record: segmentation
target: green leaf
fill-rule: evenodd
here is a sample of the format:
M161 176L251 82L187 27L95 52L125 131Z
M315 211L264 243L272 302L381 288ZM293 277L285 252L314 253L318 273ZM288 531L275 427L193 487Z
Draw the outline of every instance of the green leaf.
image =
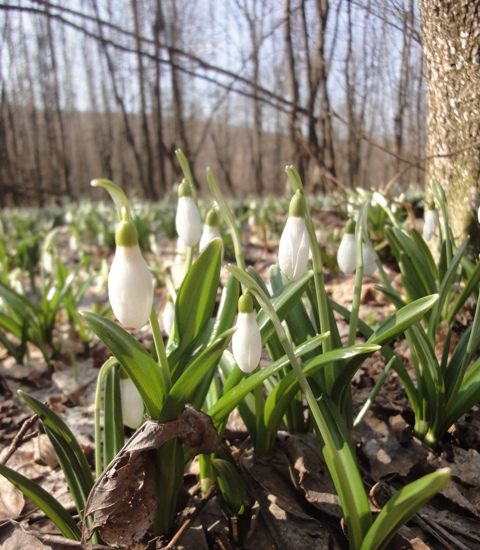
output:
M240 286L236 278L232 275L230 275L223 290L215 322L210 337L210 342L212 342L221 334L232 327L237 313L237 309L238 299L240 295Z
M19 395L24 401L42 421L46 432L55 449L60 464L77 506L79 514L81 515L89 494L94 483L93 477L87 460L81 448L73 434L68 427L58 415L48 407L33 397L24 392L19 390Z
M6 478L28 498L33 501L60 530L65 537L71 540L81 541L81 533L79 528L73 518L61 504L48 492L31 480L8 467L0 463L0 473Z
M422 506L436 494L445 488L449 482L451 477L451 473L449 468L444 468L427 475L409 484L398 492L390 499L382 510L365 537L360 550L381 550L387 547L387 545L399 528L409 521Z
M183 373L170 390L165 400L160 418L160 422L166 422L177 418L187 403L190 403L200 408L205 400L206 392L199 394L198 389L209 373L217 364L223 352L229 343L234 332L233 328L224 333L192 360Z
M119 325L101 316L91 312L81 312L84 318L89 326L94 332L110 350L125 370L137 388L143 399L147 412L152 419L159 420L164 394L164 390L159 366L141 344Z
M120 380L119 368L111 368L106 375L105 380L103 405L104 411L103 444L103 464L105 468L118 453L124 445L125 441L123 418L121 401Z
M233 518L244 514L248 511L250 506L248 492L243 478L235 466L230 462L224 459L214 458L211 463L217 484L226 506L229 517Z
M194 346L196 339L206 327L211 318L216 300L219 283L221 263L222 243L219 239L215 239L208 244L188 271L177 294L177 298L175 302L175 319L174 346L169 355L169 363L172 373L175 372L176 367L182 356Z

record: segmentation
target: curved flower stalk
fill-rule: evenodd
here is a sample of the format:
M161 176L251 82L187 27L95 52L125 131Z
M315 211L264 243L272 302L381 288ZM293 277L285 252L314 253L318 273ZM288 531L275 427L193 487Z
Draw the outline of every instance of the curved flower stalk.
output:
M214 207L212 207L207 214L200 241L199 246L200 253L207 245L210 242L214 239L217 238L221 239L221 235L218 226L218 216L216 212ZM222 259L224 251L223 242L222 243Z
M245 373L251 373L258 365L260 361L262 350L262 345L260 331L256 321L252 298L249 291L246 291L240 298L238 302L238 314L236 327L236 331L232 338L232 349L233 355L240 369Z
M144 404L141 396L138 390L130 378L122 378L120 381L120 386L121 402L123 421L125 425L133 429L137 429L142 423L144 415Z
M176 217L176 226L177 234L188 247L195 247L199 242L201 237L202 231L200 215L196 204L193 198L190 184L184 179L180 185L178 191L178 203Z
M423 230L423 236L426 241L430 241L430 240L435 233L436 229L439 219L438 213L435 207L435 202L431 201L428 206L427 212L425 216L425 220Z
M278 258L280 269L287 277L293 280L297 280L304 274L306 270L310 252L310 248L309 237L305 221L306 207L305 199L303 193L297 190L290 203L288 218L280 239Z
M153 279L139 248L136 230L125 208L122 208L122 220L117 227L115 234L116 246L115 256L108 277L108 295L113 312L122 325L136 330L147 324L151 313L153 301Z

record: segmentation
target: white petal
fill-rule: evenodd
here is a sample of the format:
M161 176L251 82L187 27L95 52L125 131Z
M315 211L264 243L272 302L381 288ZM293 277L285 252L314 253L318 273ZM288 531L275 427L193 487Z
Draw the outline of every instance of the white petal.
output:
M257 367L260 361L262 350L261 335L255 318L255 314L253 313L239 313L237 318L236 331L232 339L232 350L235 360L242 371L246 373L250 373Z
M204 225L202 234L199 245L199 251L201 252L210 242L216 238L222 239L221 238L220 232L217 226ZM223 255L223 243L222 245L222 257Z
M108 277L108 293L111 306L116 317L124 326L136 329L143 327L148 321L151 313L153 298L153 283L152 276L138 246L128 247L117 246L114 259Z
M356 249L355 234L344 234L338 250L337 257L337 262L340 269L344 274L349 274L354 272L356 268Z
M428 210L425 216L425 221L423 229L423 236L426 241L429 241L434 234L435 234L436 228L438 221L438 214L436 210Z
M123 421L125 425L129 426L130 428L137 429L143 421L144 411L144 405L141 396L133 382L130 378L120 380L121 401Z
M192 247L196 245L200 240L202 231L200 215L197 207L192 197L179 197L176 216L176 228L178 235L184 242L187 246Z
M362 248L363 263L364 265L363 272L363 276L369 276L373 274L376 270L377 266L375 262L375 257L369 247L364 244Z
M280 239L278 257L279 265L282 272L290 279L297 280L305 273L308 261L310 248L309 243L309 239L304 218L290 216L287 220L284 230Z
M174 317L175 309L173 301L168 300L165 305L162 319L165 332L168 336L170 336L174 321Z

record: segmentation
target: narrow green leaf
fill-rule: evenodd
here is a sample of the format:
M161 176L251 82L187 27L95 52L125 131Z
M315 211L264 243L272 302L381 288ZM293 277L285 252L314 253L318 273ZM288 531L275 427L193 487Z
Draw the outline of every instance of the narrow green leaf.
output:
M118 368L111 368L108 372L105 379L103 407L104 411L103 444L103 463L105 468L118 453L121 449L125 442L123 418L121 402L120 381L120 374Z
M71 480L73 487L78 479L85 502L94 482L92 473L86 457L72 432L59 416L48 407L33 397L19 389L18 393L24 401L42 421L44 425L55 437L55 442L61 447L62 451L65 455L65 459L69 462L74 471L75 479Z
M232 275L230 275L223 290L217 314L210 338L210 342L212 342L221 334L232 327L237 313L238 299L240 295L240 286L236 278Z
M84 318L89 326L94 332L110 350L125 370L134 383L142 397L148 414L155 420L159 418L162 406L164 393L163 385L159 366L152 357L139 342L120 326L104 317L91 312L81 312Z
M219 283L221 261L222 243L218 238L208 244L188 271L177 294L177 298L175 302L175 331L173 351L169 355L170 369L174 372L177 364L183 354L193 346L197 338L210 321L216 300Z
M244 480L235 466L230 462L224 459L214 458L211 463L217 484L227 509L230 518L242 515L248 511L249 505L249 498L247 489Z
M0 473L6 478L28 498L33 501L60 530L65 537L71 540L81 541L81 533L79 528L73 518L61 504L48 492L31 480L8 467L4 465L0 464Z
M198 393L198 389L203 381L216 366L223 352L229 343L234 332L233 328L224 333L205 349L196 356L170 390L165 400L160 418L160 422L166 422L177 418L187 403L190 403L200 408L205 400L207 387L203 395Z
M449 482L451 477L451 473L449 468L444 468L427 475L409 484L398 492L390 499L382 510L365 537L360 550L381 550L387 547L388 543L401 526L408 522L422 506L436 494L445 488Z

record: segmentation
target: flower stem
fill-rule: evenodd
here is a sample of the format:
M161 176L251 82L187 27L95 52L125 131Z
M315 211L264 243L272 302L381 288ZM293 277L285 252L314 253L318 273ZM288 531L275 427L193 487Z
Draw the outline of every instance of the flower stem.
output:
M159 323L156 310L153 305L150 317L150 322L159 365L164 389L164 395L166 396L171 387L171 379L168 361Z

